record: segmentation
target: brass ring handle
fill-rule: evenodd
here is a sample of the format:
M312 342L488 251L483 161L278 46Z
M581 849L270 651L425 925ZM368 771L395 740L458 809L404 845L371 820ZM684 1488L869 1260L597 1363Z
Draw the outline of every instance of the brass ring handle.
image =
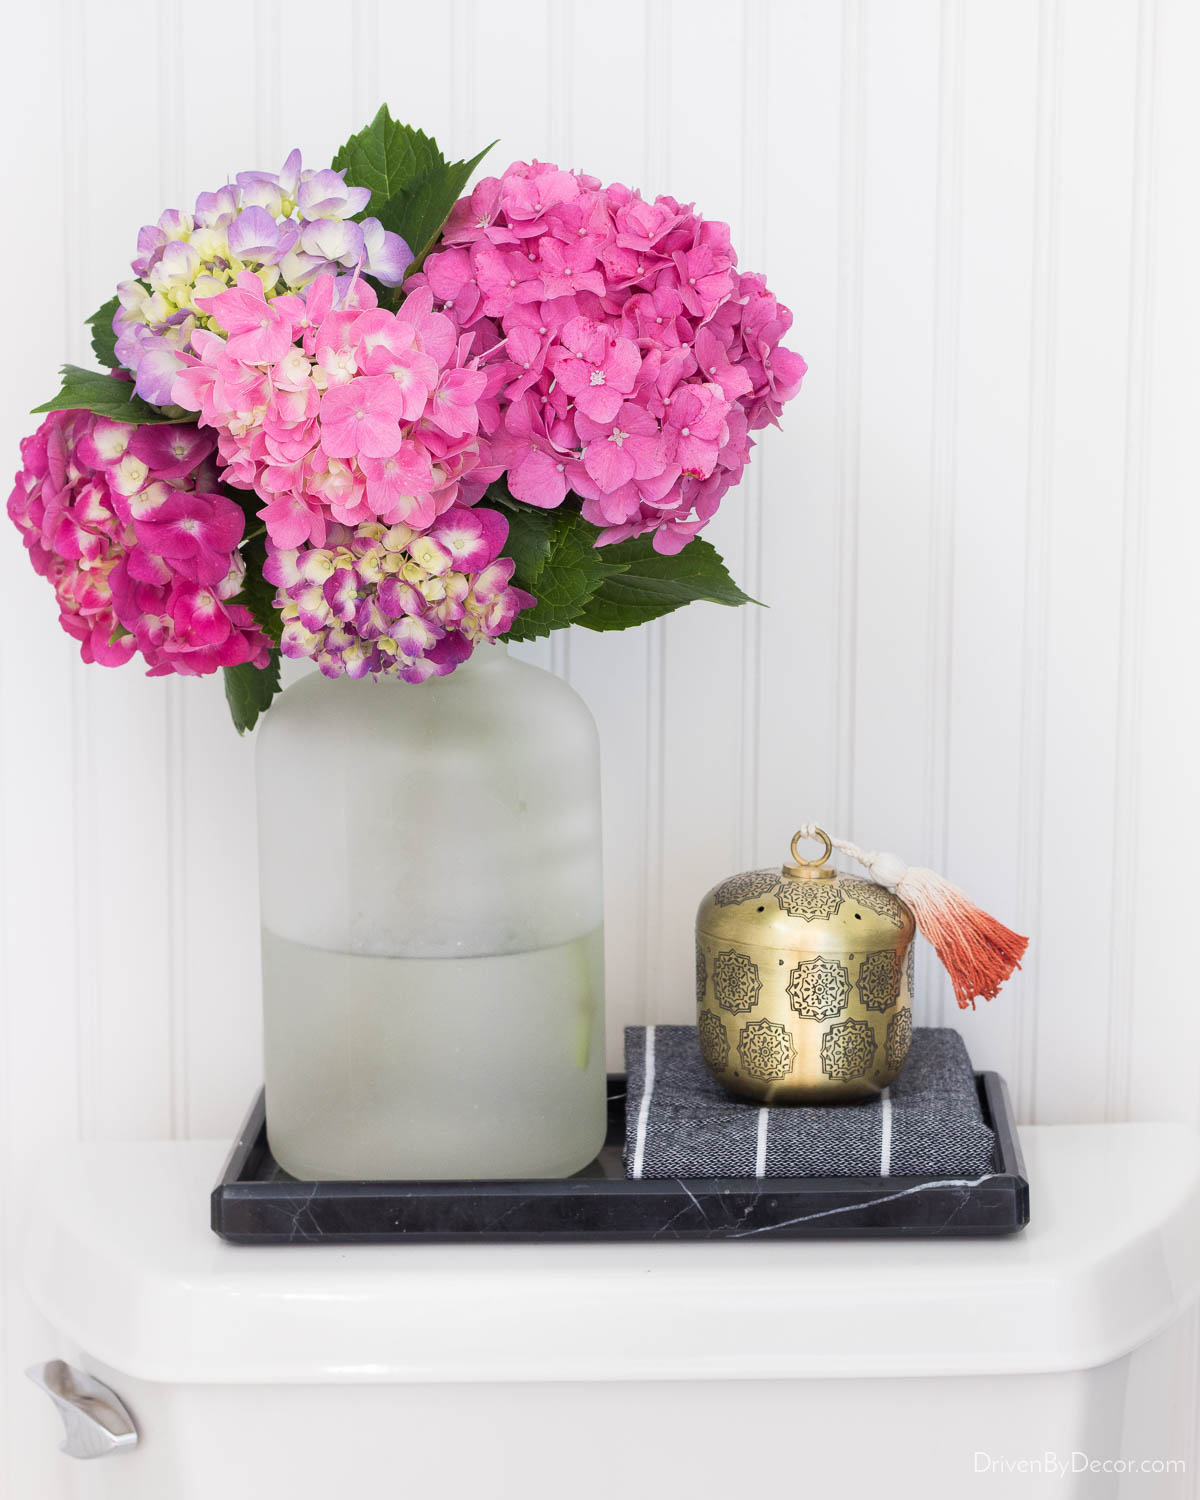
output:
M823 851L818 858L808 860L801 858L797 850L797 844L808 835L805 830L798 831L793 837L791 844L791 854L797 865L803 868L815 868L825 864L832 854L832 841L824 830L815 827L810 834L812 838L821 840L824 846Z

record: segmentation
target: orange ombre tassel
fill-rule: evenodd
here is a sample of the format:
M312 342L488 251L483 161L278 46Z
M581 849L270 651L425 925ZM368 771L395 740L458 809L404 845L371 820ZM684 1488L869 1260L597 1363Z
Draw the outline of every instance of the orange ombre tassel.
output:
M974 1007L976 997L991 1000L1019 965L1030 940L1014 932L975 905L961 889L928 868L908 867L894 854L863 850L851 842L832 838L835 849L864 865L875 881L893 891L911 910L920 932L929 940L951 979L959 1008ZM814 824L805 824L800 833L805 837L818 836Z

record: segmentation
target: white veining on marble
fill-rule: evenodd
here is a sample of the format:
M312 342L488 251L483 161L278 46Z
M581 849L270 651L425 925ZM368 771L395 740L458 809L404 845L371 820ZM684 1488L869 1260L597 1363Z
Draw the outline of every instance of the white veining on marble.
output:
M855 1212L933 1189L950 1187L975 1188L999 1174L989 1173L974 1179L951 1179L923 1182L897 1192L872 1199L818 1211L788 1220L734 1233L730 1238L739 1238L775 1232L803 1223L822 1218L850 1212Z

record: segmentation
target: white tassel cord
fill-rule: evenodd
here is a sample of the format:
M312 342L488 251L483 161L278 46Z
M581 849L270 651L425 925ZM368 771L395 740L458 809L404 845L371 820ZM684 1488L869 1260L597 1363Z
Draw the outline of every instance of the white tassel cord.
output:
M919 930L929 940L950 977L959 1008L974 1007L976 998L992 999L1019 965L1029 939L1016 933L976 906L958 887L928 868L907 866L896 854L864 850L849 841L831 839L835 849L864 866L876 882L892 890L911 910ZM803 838L820 838L817 826L808 822L799 831Z

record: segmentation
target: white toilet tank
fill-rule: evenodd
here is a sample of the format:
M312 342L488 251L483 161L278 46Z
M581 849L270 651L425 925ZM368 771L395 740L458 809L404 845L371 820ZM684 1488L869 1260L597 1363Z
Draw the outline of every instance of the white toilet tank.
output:
M527 1245L230 1247L207 1228L207 1197L226 1151L219 1143L73 1147L47 1175L29 1252L30 1289L56 1335L45 1357L63 1359L116 1394L131 1418L137 1440L97 1459L55 1458L56 1490L36 1500L312 1500L373 1494L429 1500L706 1500L738 1493L922 1496L1192 1497L1193 1344L1190 1305L1200 1273L1200 1149L1193 1133L1168 1125L1040 1127L1023 1132L1034 1218L1025 1233L1007 1240L809 1241ZM63 1434L51 1401L29 1385L29 1425L49 1446Z

